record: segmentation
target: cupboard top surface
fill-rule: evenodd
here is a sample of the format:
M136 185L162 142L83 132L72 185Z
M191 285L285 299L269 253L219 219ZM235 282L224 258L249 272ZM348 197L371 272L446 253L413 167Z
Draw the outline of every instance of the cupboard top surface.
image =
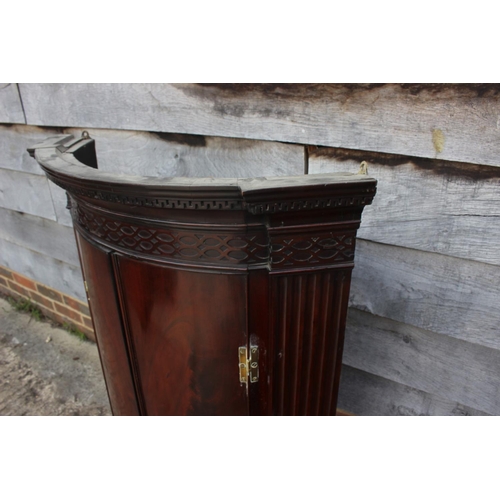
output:
M247 210L252 213L329 208L350 205L365 205L370 203L376 191L376 180L362 174L343 173L274 177L265 177L245 179L225 178L152 177L108 174L97 170L94 141L87 136L77 139L71 135L51 137L27 150L38 162L51 180L73 194L127 204L154 205L161 197L160 206L166 208L234 210ZM338 201L338 197L344 197L345 201ZM131 197L143 197L134 201Z

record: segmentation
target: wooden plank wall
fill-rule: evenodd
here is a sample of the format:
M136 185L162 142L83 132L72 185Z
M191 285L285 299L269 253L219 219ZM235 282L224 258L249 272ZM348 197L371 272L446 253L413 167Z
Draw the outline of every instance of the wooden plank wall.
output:
M83 129L71 127L55 127L7 124L0 124L0 263L14 270L81 300L86 300L69 213L66 209L66 197L64 191L47 179L43 172L26 151L28 147L48 136L69 133L79 136ZM113 173L125 172L138 175L165 176L245 177L273 175L295 175L304 173L306 152L303 146L276 142L168 133L86 128L96 141L99 167L102 171Z
M28 123L37 125L74 126L171 132L277 141L337 147L477 163L498 166L500 149L499 141L500 89L497 85L445 85L343 85L211 84L42 84L20 84L20 90Z
M103 170L151 175L205 175L246 177L358 170L360 161L368 161L370 175L379 179L378 192L373 205L366 208L358 240L339 404L344 410L359 415L499 415L500 307L497 301L500 278L500 85L484 85L298 85L96 84L23 84L0 88L0 120L8 123L0 127L0 184L15 187L16 196L4 189L0 199L0 263L31 276L43 260L44 276L31 277L56 288L72 286L78 298L75 255L64 193L45 179L25 152L27 146L48 135L87 128L97 142L97 155ZM58 287L50 275L59 272Z
M22 103L20 98L18 85L14 83L0 83L0 123L26 123Z

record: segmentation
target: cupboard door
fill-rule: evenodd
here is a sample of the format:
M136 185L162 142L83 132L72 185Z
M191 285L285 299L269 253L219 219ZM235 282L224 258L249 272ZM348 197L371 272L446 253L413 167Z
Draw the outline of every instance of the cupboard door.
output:
M247 344L246 305L247 278L245 274L227 274L196 272L165 266L117 255L117 275L127 331L130 342L144 412L149 415L248 415L248 399L245 385L239 384L238 347Z

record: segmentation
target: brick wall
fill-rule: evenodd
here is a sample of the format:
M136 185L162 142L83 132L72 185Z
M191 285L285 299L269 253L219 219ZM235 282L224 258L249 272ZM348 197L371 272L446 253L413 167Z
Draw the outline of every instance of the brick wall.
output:
M6 295L14 298L28 300L39 308L46 317L61 325L71 325L84 333L87 338L95 342L95 336L89 309L88 304L54 289L33 280L6 267L0 266L0 292Z

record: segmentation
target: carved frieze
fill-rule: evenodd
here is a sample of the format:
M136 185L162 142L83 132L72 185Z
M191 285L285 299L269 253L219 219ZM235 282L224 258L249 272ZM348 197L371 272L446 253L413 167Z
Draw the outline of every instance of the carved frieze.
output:
M246 266L258 264L267 265L269 258L269 244L266 232L251 230L247 232L218 232L201 227L193 230L182 230L166 227L160 228L138 223L134 224L96 212L79 203L73 204L72 213L75 224L82 230L104 244L127 251L153 256L171 261L186 261L200 263L214 263L221 266L228 265L237 265Z
M354 257L355 243L355 231L333 233L331 232L320 232L313 234L286 236L273 236L271 240L271 261L273 269L280 268L307 267L313 267L353 261Z
M101 243L124 251L153 256L159 260L175 261L234 267L268 267L272 269L315 267L354 261L355 230L317 231L312 233L287 235L283 234L269 236L268 230L264 225L260 230L250 229L246 231L216 231L201 227L190 230L183 230L166 225L162 228L112 217L104 212L98 212L81 203L72 203L72 214L76 227Z

